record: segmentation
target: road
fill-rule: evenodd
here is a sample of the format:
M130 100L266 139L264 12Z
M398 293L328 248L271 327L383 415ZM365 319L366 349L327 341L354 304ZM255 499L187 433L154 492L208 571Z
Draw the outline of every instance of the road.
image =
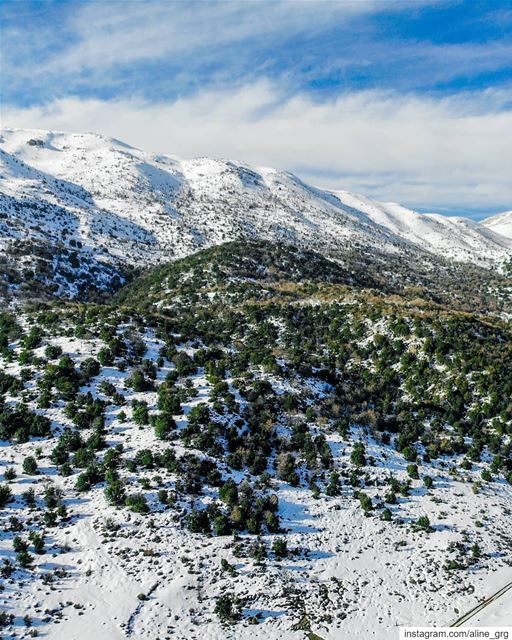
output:
M468 621L473 618L478 614L485 609L490 605L503 597L507 593L512 590L512 582L509 582L503 587L498 591L488 598L476 606L461 617L455 622L450 626L455 627L459 627L463 625ZM509 618L509 623L512 618Z

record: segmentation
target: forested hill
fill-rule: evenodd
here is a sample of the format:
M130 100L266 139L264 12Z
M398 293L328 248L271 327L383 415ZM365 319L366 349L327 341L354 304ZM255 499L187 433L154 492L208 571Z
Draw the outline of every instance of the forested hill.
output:
M343 261L288 244L257 240L238 240L200 251L188 257L150 269L121 289L113 298L115 302L134 305L141 309L162 309L181 300L208 303L223 298L233 301L278 294L301 297L312 287L326 298L336 299L348 286L355 295L362 290L385 298L396 294L401 300L431 306L508 318L512 308L512 277L465 264L437 261L435 265L389 257L369 260L356 253L347 254Z

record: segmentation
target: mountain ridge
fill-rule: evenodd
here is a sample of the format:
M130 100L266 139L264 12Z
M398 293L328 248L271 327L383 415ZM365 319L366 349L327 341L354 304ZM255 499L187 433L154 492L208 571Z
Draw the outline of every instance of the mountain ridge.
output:
M361 261L454 261L499 271L512 255L512 240L472 221L416 213L399 205L375 202L347 191L328 191L309 185L290 173L246 163L208 158L181 160L172 155L147 153L120 141L95 134L81 134L5 128L1 138L0 196L1 200L0 241L6 259L5 271L12 271L15 280L4 282L5 290L21 289L26 278L20 271L19 262L26 272L45 273L41 287L52 285L52 294L75 298L89 290L110 291L129 279L129 272L189 255L200 249L242 238L278 241L314 250L343 263L349 253L357 252ZM58 260L34 260L34 245L36 252L59 256Z

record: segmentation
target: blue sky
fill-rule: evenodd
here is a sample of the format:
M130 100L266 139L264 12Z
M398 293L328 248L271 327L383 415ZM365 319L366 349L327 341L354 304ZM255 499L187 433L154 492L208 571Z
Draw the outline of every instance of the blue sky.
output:
M94 2L3 0L2 7L2 120L6 125L77 130L96 130L152 151L173 153L180 156L215 155L286 168L322 186L358 191L379 199L400 201L419 210L478 217L512 207L512 189L510 177L512 137L512 0L342 0L174 1L98 0Z

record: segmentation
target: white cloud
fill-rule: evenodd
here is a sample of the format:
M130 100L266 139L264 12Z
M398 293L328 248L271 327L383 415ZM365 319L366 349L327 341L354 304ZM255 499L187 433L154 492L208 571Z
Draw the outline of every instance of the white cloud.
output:
M262 38L270 34L290 34L324 27L335 21L344 20L352 16L373 11L379 4L374 0L352 0L341 2L297 2L292 5L285 1L265 0L244 0L244 2L175 2L125 3L121 12L118 5L93 3L85 6L78 12L72 23L79 42L70 58L66 57L65 64L76 62L87 65L117 63L128 60L132 61L229 43L239 42L252 37Z
M115 137L150 151L188 157L207 155L228 157L295 171L302 177L327 187L354 190L385 200L397 200L416 206L512 207L512 183L509 176L512 163L512 111L505 108L511 97L506 91L493 91L458 95L441 99L384 92L363 92L347 94L329 102L316 103L306 95L286 97L271 82L263 81L230 91L208 90L172 102L153 104L138 100L101 101L67 98L43 107L3 110L3 121L10 126L98 132Z
M235 2L195 0L186 2L176 1L155 2L86 2L77 4L73 13L64 18L57 35L54 23L32 26L29 20L23 25L4 29L4 51L5 63L10 71L29 76L34 73L59 74L91 72L98 76L118 66L179 56L196 55L200 52L213 54L220 47L241 45L251 39L261 46L268 38L273 41L303 33L312 34L334 24L341 24L356 16L382 10L384 5L378 0L347 0L336 2L323 0L291 2L284 0L246 0ZM60 46L53 50L47 46L49 41L58 37ZM25 64L20 66L19 51L30 54ZM44 51L44 56L33 55L38 50ZM421 0L422 5L433 0Z

